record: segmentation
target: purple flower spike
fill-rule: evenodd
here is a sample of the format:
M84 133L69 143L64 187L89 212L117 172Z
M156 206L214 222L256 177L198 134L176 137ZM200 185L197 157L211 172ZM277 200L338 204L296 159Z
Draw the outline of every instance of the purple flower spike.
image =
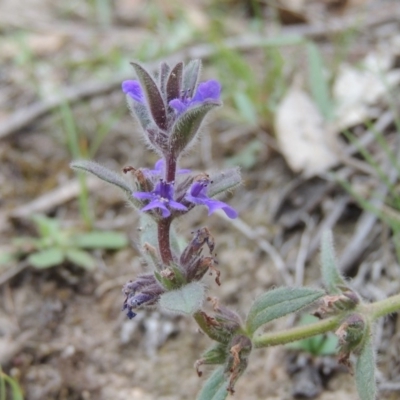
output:
M207 195L207 187L209 183L208 179L203 179L193 183L187 193L185 199L190 202L199 205L203 205L207 206L209 211L207 215L210 215L218 209L222 209L229 218L233 219L237 217L238 213L231 207L225 203L221 201L210 198Z
M122 83L122 89L124 93L128 95L136 101L140 103L144 103L144 97L142 89L139 82L135 80L127 80Z
M169 104L176 112L179 115L186 111L189 108L199 103L203 103L209 101L220 101L221 86L219 82L215 80L208 80L210 81L203 82L198 85L196 93L192 98L189 92L184 92L179 98L171 100Z
M173 183L168 183L161 179L153 191L149 193L147 192L137 192L133 193L133 196L141 200L150 200L149 204L142 208L141 211L148 211L152 209L159 208L161 211L163 219L171 215L169 208L172 208L181 211L186 211L187 207L178 202L174 201L173 196L174 194Z

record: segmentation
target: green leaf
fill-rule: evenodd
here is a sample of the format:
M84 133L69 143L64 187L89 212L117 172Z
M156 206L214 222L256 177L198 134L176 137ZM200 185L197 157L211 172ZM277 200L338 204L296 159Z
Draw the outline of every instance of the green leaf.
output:
M27 258L28 262L34 267L38 269L42 269L52 267L61 264L64 260L64 255L61 249L57 247L46 249L32 254Z
M198 132L201 125L207 113L222 104L218 101L213 100L209 100L196 106L192 106L179 117L172 128L172 131L170 137L170 148L174 151L175 155L179 155L181 151L185 149L192 141Z
M66 258L71 262L74 264L83 268L90 271L94 269L96 266L96 261L88 252L78 249L77 249L71 248L73 249L68 249L65 254Z
M229 384L228 379L225 375L224 370L224 366L220 366L222 367L217 368L204 384L196 400L225 400L229 394L227 389Z
M115 250L120 249L127 246L129 242L125 234L111 231L92 231L92 232L75 235L72 239L72 241L77 247L89 249L106 249Z
M102 180L118 187L126 193L130 193L134 190L130 184L119 174L95 162L86 160L76 160L70 163L70 168L77 170L81 170L85 172L90 173Z
M342 293L341 287L342 288L346 287L346 283L340 274L337 263L334 250L333 237L331 231L325 231L322 236L321 247L321 259L322 277L323 281L328 293L333 294L338 294Z
M372 336L368 333L366 333L366 338L362 348L361 352L356 361L355 374L356 384L359 396L361 400L376 400L375 363L373 345L372 340L373 340Z
M159 305L166 310L175 313L187 315L190 315L194 313L200 308L204 298L205 289L199 282L193 282L183 286L179 289L167 292L161 295Z
M307 43L309 73L309 83L314 100L318 107L321 113L327 121L332 120L334 115L334 111L329 91L329 88L327 80L324 74L325 67L320 53L317 46L313 43Z
M183 66L183 62L179 62L174 66L169 75L169 76L166 87L167 101L168 104L171 100L179 98L181 94L182 86Z
M207 195L210 197L214 197L219 195L234 188L239 185L242 181L239 168L230 168L232 169L225 170L221 172L214 174L210 176L210 185L208 186Z
M302 288L297 288L281 287L265 293L256 299L251 308L248 316L246 324L249 332L252 334L261 326L273 320L297 311L311 304L324 295L323 291L304 287Z

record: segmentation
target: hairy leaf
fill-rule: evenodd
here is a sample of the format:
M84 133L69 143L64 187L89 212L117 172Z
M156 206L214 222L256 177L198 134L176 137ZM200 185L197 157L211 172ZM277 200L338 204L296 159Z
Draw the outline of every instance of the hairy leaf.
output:
M150 74L138 63L132 62L131 64L134 68L143 90L146 96L147 101L152 115L154 120L158 126L162 129L167 130L167 120L165 104L161 94L158 87L156 83Z
M229 382L227 377L225 375L224 370L224 366L220 366L222 367L217 368L204 384L196 400L225 400L228 395L228 390L227 390Z
M273 320L297 311L311 304L324 295L324 291L308 288L297 288L281 287L265 293L256 299L251 308L246 322L248 330L252 334L261 326Z
M166 87L169 74L169 73L171 69L169 65L165 62L163 62L160 64L158 80L159 82L159 86L163 95L166 97Z
M193 96L198 81L199 73L200 75L201 64L201 60L197 59L193 60L192 60L185 66L183 76L183 91L188 91L191 96Z
M239 185L242 181L240 172L239 168L232 168L210 176L210 184L207 192L208 196L212 198L232 189Z
M207 101L191 107L182 114L175 123L172 129L170 140L170 147L174 152L176 156L189 145L196 135L207 113L216 107L220 106L220 102L212 100Z
M335 255L334 248L332 233L331 231L327 231L322 234L321 251L321 259L322 277L323 281L328 293L333 294L339 294L342 292L340 288L346 287L346 284L339 271Z
M71 168L84 171L92 174L96 176L102 180L112 184L122 189L129 195L134 189L124 180L122 176L111 170L95 162L86 160L75 160L70 165Z
M372 336L367 333L367 336L357 360L355 370L355 374L356 384L359 396L361 400L376 400L375 363L373 345L372 340Z
M161 295L159 304L163 308L168 311L179 314L190 315L197 311L200 308L204 298L204 294L205 290L201 284L197 282L193 282L184 286L179 289L167 292Z

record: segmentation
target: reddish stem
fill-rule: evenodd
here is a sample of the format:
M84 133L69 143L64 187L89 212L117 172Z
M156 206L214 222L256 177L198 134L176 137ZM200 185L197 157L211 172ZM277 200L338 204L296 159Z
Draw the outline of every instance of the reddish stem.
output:
M176 167L177 165L175 156L168 156L166 160L166 174L165 178L167 183L174 182L175 180L176 171Z
M158 223L158 240L160 253L162 261L164 265L169 265L172 261L172 254L170 246L170 226L172 221L171 218L161 219Z

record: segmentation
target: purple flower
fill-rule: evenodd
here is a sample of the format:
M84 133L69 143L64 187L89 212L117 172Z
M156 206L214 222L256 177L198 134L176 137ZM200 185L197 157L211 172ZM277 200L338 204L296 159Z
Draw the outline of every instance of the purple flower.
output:
M143 275L138 277L135 281L131 281L124 285L123 292L126 296L124 302L122 310L127 310L127 316L131 319L137 315L133 310L142 306L144 307L154 305L159 299L161 294L164 293L164 289L159 285L156 279L151 273L147 275Z
M203 179L193 183L186 194L185 199L190 202L199 205L203 205L207 206L209 210L208 215L210 215L218 209L222 209L229 218L233 219L238 216L237 212L231 207L225 203L221 201L213 199L207 196L207 188L209 183L209 179Z
M179 98L171 100L169 104L176 112L179 115L186 111L189 108L199 103L203 103L210 100L219 101L220 97L221 90L221 86L219 82L215 80L208 80L210 81L203 82L198 85L195 95L191 98L191 94L186 91Z
M165 218L171 215L169 208L172 208L181 211L186 211L187 207L178 202L174 201L173 197L174 193L173 183L168 183L161 179L157 184L155 188L152 192L136 192L131 195L141 200L151 200L146 206L141 209L141 211L146 211L157 208L161 209L162 217Z
M150 176L163 176L165 171L165 161L164 159L160 159L155 163L154 168L155 169L146 169L144 172L148 174ZM178 169L175 174L186 174L191 172L191 170L189 169Z
M124 93L128 95L136 101L140 103L144 103L145 100L143 92L139 82L136 80L127 80L122 82L122 89Z

